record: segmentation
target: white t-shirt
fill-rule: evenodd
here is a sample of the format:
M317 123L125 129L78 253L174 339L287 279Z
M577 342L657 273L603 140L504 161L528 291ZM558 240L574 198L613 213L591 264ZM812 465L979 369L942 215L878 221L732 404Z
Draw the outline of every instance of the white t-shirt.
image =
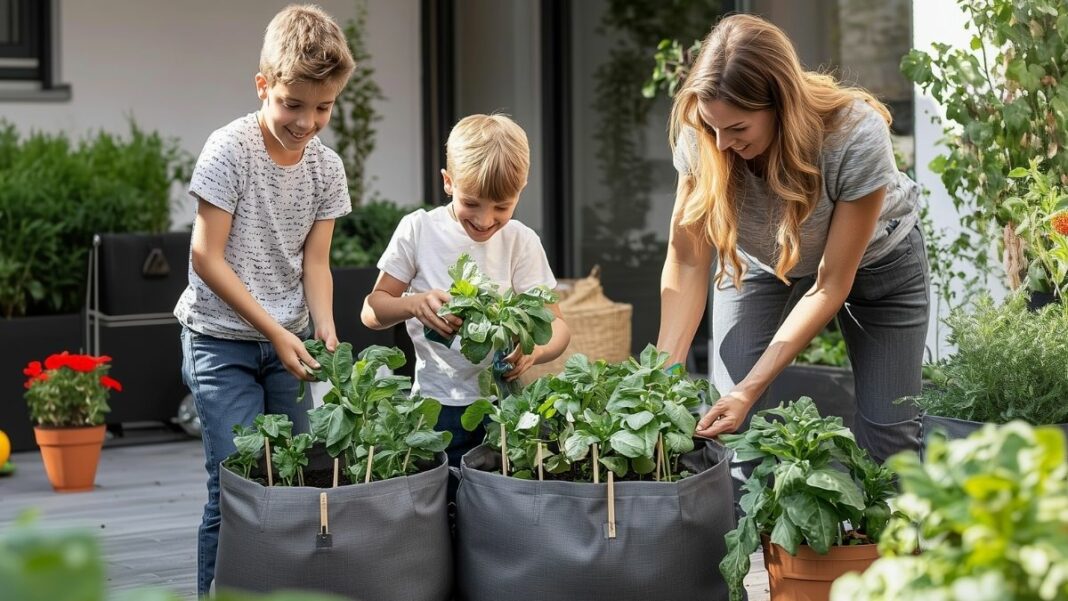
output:
M309 317L303 286L303 262L305 241L315 221L339 218L349 213L351 206L343 164L339 156L316 137L309 141L300 162L290 166L279 166L268 154L255 112L234 121L211 134L198 158L190 183L190 193L232 214L232 224L224 254L225 259L254 298L278 323L291 332L299 333L308 327ZM213 292L194 271L191 262L188 271L189 284L178 301L174 314L183 325L199 333L226 339L264 341L265 337Z
M444 206L428 211L420 209L403 218L377 265L381 271L409 285L408 294L419 293L434 289L448 291L453 281L447 272L462 253L467 253L489 279L498 285L502 294L509 289L524 292L538 285L556 288L556 283L537 233L513 218L486 242L476 242L467 235L461 224L453 220ZM416 353L414 392L439 400L443 405L456 406L469 405L479 398L478 374L492 362L492 353L479 365L474 365L460 353L460 341L458 335L450 348L425 338L422 323L413 317L405 323Z

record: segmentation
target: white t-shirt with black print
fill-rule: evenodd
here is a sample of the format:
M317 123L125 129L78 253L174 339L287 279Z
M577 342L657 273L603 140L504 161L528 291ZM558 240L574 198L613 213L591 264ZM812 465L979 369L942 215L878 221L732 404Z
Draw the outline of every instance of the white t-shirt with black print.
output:
M190 183L189 193L232 214L233 220L225 250L225 259L254 298L275 320L290 332L300 333L309 326L309 316L303 285L304 244L315 221L342 217L352 210L343 163L338 155L316 137L309 141L299 162L290 166L279 166L268 154L256 113L250 113L211 133L198 159ZM174 314L183 325L198 333L226 339L263 341L265 337L213 292L194 271L191 262L188 271L189 284L178 301Z

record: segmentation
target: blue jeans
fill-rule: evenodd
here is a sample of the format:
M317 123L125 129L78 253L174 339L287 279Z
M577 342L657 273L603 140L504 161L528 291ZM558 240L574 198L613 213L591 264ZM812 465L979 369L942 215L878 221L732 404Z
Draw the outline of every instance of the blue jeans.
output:
M294 433L308 431L307 410L311 408L310 393L299 404L296 399L300 382L285 369L270 342L226 340L205 335L183 328L181 335L183 354L182 377L192 393L200 419L206 460L208 499L198 534L198 596L206 597L214 577L220 521L219 500L219 464L235 451L232 429L234 425L251 426L255 417L260 414L285 414L292 420Z

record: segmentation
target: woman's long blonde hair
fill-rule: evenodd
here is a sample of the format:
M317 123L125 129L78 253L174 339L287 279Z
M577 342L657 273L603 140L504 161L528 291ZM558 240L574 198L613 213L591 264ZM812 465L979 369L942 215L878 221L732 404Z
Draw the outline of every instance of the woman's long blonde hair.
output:
M696 152L685 153L694 182L685 201L680 225L701 226L720 258L714 282L720 287L726 277L728 264L734 286L740 288L745 270L737 251L738 223L737 195L744 182L744 160L731 150L719 151L714 134L702 121L698 108L700 102L723 100L745 111L772 110L776 116L774 137L766 153L765 176L771 192L786 203L775 239L781 251L774 271L779 279L789 284L787 274L800 261L800 228L818 203L822 181L819 159L827 133L835 129L844 109L860 98L870 104L890 123L890 116L885 106L863 89L841 86L832 76L803 70L792 43L782 30L762 18L749 15L732 15L721 20L703 40L702 46L681 89L675 97L670 120L670 140L673 151L686 125L698 132Z

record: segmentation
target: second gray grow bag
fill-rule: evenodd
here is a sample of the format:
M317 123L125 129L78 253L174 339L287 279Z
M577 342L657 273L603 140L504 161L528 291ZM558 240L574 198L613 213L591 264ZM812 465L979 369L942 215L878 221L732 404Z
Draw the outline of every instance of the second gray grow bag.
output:
M942 432L949 440L966 438L986 425L986 422L978 422L948 417L925 414L921 420L923 445L925 449L933 432ZM1068 423L1064 424L1057 424L1053 426L1061 429L1068 437Z
M351 599L370 601L444 601L450 598L452 583L452 553L447 521L446 490L448 471L445 454L439 454L437 467L407 477L329 488L264 486L244 478L224 467L220 468L220 509L222 518L216 567L216 587L262 592L284 589L305 589L338 594ZM332 460L318 448L309 458L311 469L332 466ZM321 537L321 493L326 493L329 546Z
M585 601L726 599L728 592L717 565L726 553L724 535L735 526L732 486L729 473L729 451L717 444L700 440L696 450L682 457L681 465L697 474L675 482L616 482L615 491L616 538L606 536L608 511L607 484L523 480L490 472L500 466L500 454L483 445L463 456L457 502L457 598L464 601L538 601L558 599L581 599Z

